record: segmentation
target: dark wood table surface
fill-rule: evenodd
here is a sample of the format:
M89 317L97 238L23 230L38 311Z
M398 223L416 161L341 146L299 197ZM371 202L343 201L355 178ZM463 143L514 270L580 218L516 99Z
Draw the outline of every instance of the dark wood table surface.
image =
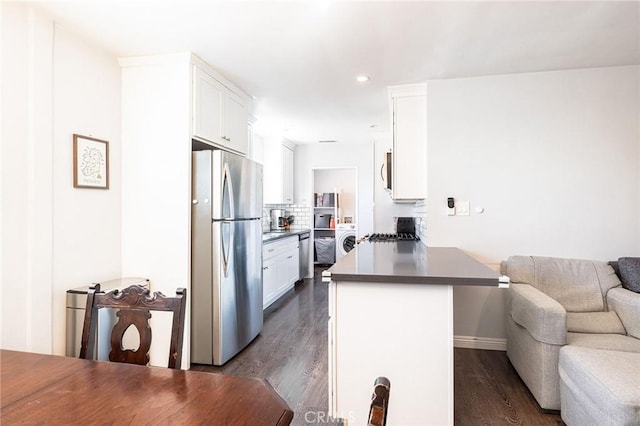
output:
M92 361L66 357L0 350L0 424L86 424L90 423L113 424L200 424L223 425L288 425L294 416L287 404L265 380L217 374L107 362Z

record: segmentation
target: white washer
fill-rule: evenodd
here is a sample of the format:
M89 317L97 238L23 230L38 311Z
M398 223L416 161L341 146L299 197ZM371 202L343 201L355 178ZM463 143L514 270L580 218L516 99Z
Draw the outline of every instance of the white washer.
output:
M344 224L337 224L335 232L336 242L336 261L337 261L347 254L354 247L356 243L356 225L351 223L346 223Z

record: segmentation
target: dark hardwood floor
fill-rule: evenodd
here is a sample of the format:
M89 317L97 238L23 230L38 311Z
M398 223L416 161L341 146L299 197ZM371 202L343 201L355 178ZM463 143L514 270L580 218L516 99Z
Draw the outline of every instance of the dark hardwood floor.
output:
M309 279L299 284L266 311L263 332L243 351L222 367L192 364L191 369L196 370L267 379L295 412L292 425L319 424L305 421L326 418L327 403L327 285L320 281L321 269L316 268L314 280ZM509 362L505 352L455 348L454 353L454 393L455 397L454 416L456 425L563 425L559 415L542 413L534 399ZM393 390L390 399L390 411L393 405Z

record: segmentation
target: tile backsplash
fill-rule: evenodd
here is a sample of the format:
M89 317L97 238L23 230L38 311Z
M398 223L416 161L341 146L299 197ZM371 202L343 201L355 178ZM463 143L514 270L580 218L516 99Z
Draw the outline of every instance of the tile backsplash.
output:
M427 214L426 205L423 201L423 203L417 203L414 209L414 215L416 226L416 232L420 239L422 243L427 244Z
M290 215L294 217L294 222L290 228L294 230L307 229L311 228L310 223L310 209L308 206L287 204L265 204L263 210L262 223L263 231L266 232L271 229L271 224L270 211L273 209L282 209L287 211Z

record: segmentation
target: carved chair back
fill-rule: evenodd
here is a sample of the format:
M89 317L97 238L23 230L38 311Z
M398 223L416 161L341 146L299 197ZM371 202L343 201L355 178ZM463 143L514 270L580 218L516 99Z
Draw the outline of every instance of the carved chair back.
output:
M135 285L130 286L122 290L115 290L105 293L100 291L100 285L96 284L89 289L87 301L81 345L80 358L89 359L94 359L95 341L97 335L98 309L111 309L118 310L116 314L118 320L111 331L109 361L147 365L149 361L149 353L152 335L149 323L153 311L173 312L168 368L180 369L182 352L186 303L186 288L177 288L176 297L168 297L159 292L151 292L146 288ZM139 346L137 350L124 349L122 342L124 335L131 326L138 330L139 338Z
M374 383L374 387L368 420L368 426L386 426L387 413L390 393L390 381L385 377L378 377Z

